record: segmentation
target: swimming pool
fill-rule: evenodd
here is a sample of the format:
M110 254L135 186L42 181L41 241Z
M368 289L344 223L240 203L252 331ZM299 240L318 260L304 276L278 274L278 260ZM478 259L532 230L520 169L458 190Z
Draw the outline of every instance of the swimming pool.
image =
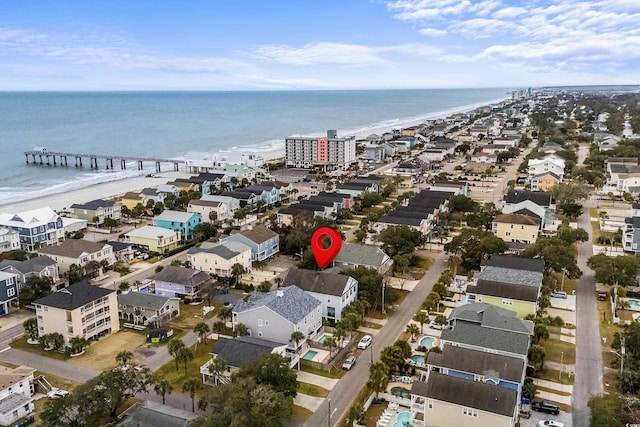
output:
M407 423L411 423L411 413L409 412L401 412L396 416L396 421L393 425L393 427L404 427L406 422Z
M629 305L629 309L635 311L640 311L640 299L629 298L625 298L620 300L626 301Z
M332 336L330 335L325 334L318 340L318 344L319 343L324 345L326 340Z
M432 348L435 344L436 338L434 337L429 336L425 336L420 339L419 344L419 345L424 347L428 349Z
M418 354L414 355L410 358L416 363L425 364L425 356L423 355L416 355Z
M303 359L307 360L311 360L319 353L316 351L311 350L307 351L303 357Z

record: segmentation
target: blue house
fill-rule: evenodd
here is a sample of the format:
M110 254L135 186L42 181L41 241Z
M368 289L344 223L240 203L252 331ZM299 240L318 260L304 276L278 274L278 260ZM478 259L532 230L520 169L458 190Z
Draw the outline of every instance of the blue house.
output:
M232 241L242 243L251 248L251 257L252 261L263 261L271 257L279 252L279 235L263 225L257 225L252 228L230 236L223 241Z
M184 212L169 210L165 210L157 217L153 218L153 225L159 227L179 232L183 240L186 240L190 238L194 229L197 225L202 223L202 219L201 215L196 213Z
M17 291L18 275L4 271L0 271L0 315L6 315L9 311L9 304L13 301L17 301Z

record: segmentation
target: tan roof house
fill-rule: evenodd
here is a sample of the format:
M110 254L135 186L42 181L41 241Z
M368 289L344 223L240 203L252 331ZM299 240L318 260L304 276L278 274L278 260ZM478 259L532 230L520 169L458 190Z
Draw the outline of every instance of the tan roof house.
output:
M551 191L551 189L561 181L560 176L555 173L551 172L543 172L543 173L536 175L531 178L531 191Z
M492 228L493 233L502 239L507 242L534 243L537 239L541 222L540 218L532 217L527 215L515 214L502 214L495 217L493 221Z
M101 264L104 260L107 266L112 266L115 262L115 256L112 247L105 243L99 243L81 239L67 239L57 246L44 246L38 249L38 254L47 256L57 262L59 267L59 272L62 274L68 271L71 265L75 264L81 267L86 267L88 263L93 261ZM101 265L99 271L104 267Z
M14 368L0 366L0 424L5 426L14 425L16 421L33 413L35 409L34 400L34 374L37 369L22 365Z

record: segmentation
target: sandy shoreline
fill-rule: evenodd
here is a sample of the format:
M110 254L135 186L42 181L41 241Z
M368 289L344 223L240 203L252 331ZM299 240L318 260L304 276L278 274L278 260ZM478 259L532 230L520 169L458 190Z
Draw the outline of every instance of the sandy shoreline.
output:
M73 203L84 203L100 198L105 199L122 195L130 191L139 191L144 188L157 186L178 178L191 177L192 173L182 172L163 172L159 174L154 173L153 177L137 176L92 185L88 187L29 200L20 201L0 206L0 212L16 213L48 206L56 211L68 209ZM457 109L452 109L443 114L436 113L429 115L428 119L444 118L450 114L468 112L481 105L489 105L489 103L480 103L475 106L462 106ZM383 126L378 128L372 128L352 134L358 139L362 139L374 133L379 134L392 131L394 127ZM285 157L284 149L277 149L258 153L263 155L266 160ZM425 122L425 117L412 122L402 122L402 128L417 125Z

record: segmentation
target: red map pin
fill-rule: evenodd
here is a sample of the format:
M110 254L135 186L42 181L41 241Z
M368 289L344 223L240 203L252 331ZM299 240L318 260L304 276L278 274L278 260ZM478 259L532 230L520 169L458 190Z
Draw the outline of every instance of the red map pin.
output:
M342 237L338 231L334 229L326 227L321 227L314 232L311 239L311 247L316 261L319 266L324 269L330 264L340 251L342 244ZM322 244L322 240L326 236L330 237L331 243L329 247L325 249Z

